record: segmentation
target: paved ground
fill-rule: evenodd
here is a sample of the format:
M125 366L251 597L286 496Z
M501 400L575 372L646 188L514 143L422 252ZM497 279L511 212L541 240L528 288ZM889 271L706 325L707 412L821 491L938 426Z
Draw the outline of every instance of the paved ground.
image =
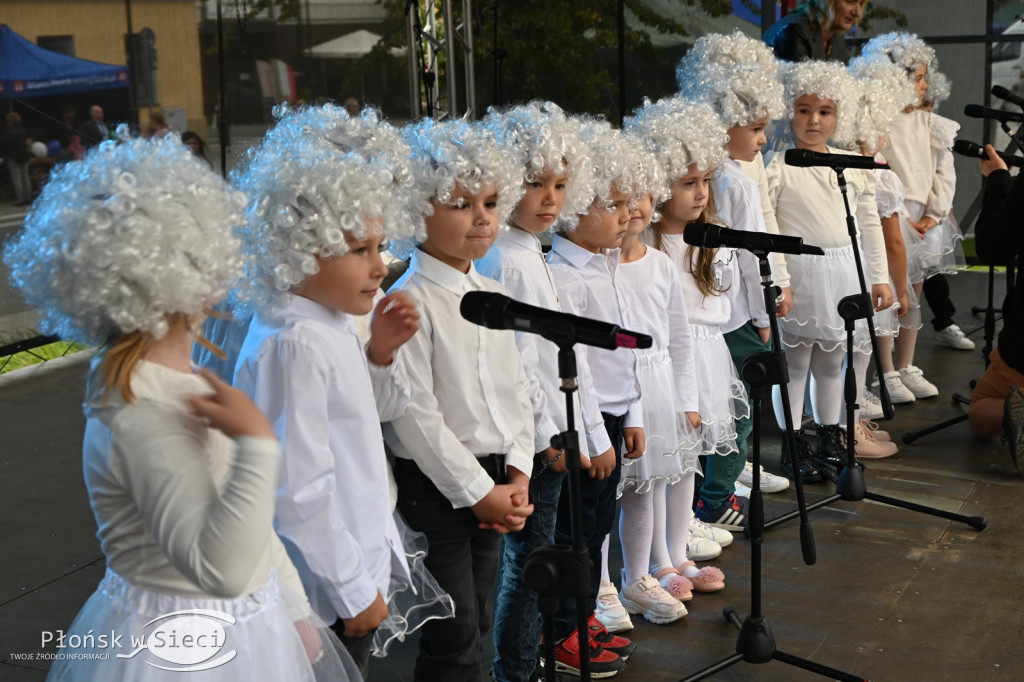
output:
M801 559L797 525L787 524L769 531L764 546L764 607L781 650L876 680L1024 680L1024 570L1020 559L1024 485L999 444L974 442L963 423L903 447L895 458L870 464L866 474L869 490L956 512L989 517L989 528L979 533L965 525L872 502L841 502L811 513L818 563L807 567ZM0 386L0 411L4 423L0 456L0 682L43 680L48 662L10 662L10 654L40 652L41 631L66 628L105 570L81 478L80 451L83 418L79 407L84 363L69 360ZM632 635L640 647L620 679L630 682L679 679L733 652L736 635L720 615L728 603L746 612L749 604L750 545L740 537L715 564L727 573L728 589L712 595L698 595L688 605L690 616L671 626L653 626L639 621ZM959 414L963 409L948 402L953 391L969 392L968 382L982 372L981 354L936 348L923 333L917 362L942 389L942 397L898 408L896 419L887 426L897 436ZM741 663L713 676L717 680L807 680L820 678L776 661L763 665ZM371 667L371 679L380 682L410 680L414 646L408 641ZM984 274L963 274L953 281L962 327L974 326L967 312L971 304L983 304ZM792 493L769 496L767 514L776 516L793 508ZM779 454L774 434L767 443L766 465L773 469ZM831 493L830 485L809 486L809 500ZM1002 279L996 281L998 301L1004 291Z

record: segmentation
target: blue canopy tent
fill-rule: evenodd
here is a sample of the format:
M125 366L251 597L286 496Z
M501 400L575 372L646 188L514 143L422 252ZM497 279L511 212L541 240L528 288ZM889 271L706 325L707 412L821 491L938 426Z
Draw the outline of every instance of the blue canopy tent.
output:
M0 99L18 99L129 87L128 67L100 63L68 56L39 47L15 32L5 24L0 24Z

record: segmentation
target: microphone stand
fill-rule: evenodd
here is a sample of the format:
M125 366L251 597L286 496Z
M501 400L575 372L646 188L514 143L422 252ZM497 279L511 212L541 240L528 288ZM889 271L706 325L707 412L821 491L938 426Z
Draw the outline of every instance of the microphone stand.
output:
M839 315L844 318L847 335L847 367L844 387L847 404L846 464L837 474L835 494L812 504L806 509L814 510L840 500L859 501L866 499L967 524L978 531L983 530L988 524L986 517L963 515L894 498L873 493L867 490L863 475L863 465L855 459L854 418L857 400L853 362L853 334L857 319L866 319L871 338L878 376L883 376L879 363L879 357L872 319L872 301L868 293L856 235L856 224L850 208L843 167L834 167L844 202L848 229L855 259L861 292L842 298L838 305ZM766 529L785 522L797 517L797 512L791 512L775 518L765 524ZM884 390L884 382L880 382L884 397L883 406L886 410L886 418L891 419L892 407Z
M555 651L554 617L558 609L560 598L575 597L578 634L580 645L580 678L585 682L590 681L589 637L587 599L590 593L590 570L598 570L591 566L588 550L583 541L580 471L580 457L578 435L575 429L573 393L578 389L576 357L574 349L575 332L566 324L566 332L563 338L552 338L553 334L544 336L559 346L558 358L561 389L566 399L566 430L552 438L552 446L564 450L568 469L572 538L572 546L545 545L534 549L526 558L523 573L524 583L539 594L538 603L543 618L545 681L557 682Z
M751 548L751 606L749 615L743 619L732 605L725 606L723 616L739 630L735 653L685 678L682 682L689 682L704 679L741 661L762 664L775 660L833 679L848 682L862 682L864 678L778 650L771 628L762 610L762 551L764 523L763 495L760 484L761 415L763 398L769 386L778 385L780 389L790 457L794 472L800 471L787 387L789 379L787 362L781 343L777 319L776 299L778 290L772 283L768 251L747 248L758 257L766 312L770 323L772 350L751 355L742 364L742 376L750 386L753 409L752 487L749 501L748 530ZM816 560L814 539L807 515L801 478L797 474L794 481L801 521L800 540L805 563L812 566Z

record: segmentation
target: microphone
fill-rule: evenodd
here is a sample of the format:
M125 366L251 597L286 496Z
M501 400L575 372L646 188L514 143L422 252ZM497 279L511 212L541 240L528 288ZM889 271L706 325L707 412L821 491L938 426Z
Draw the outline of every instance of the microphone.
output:
M956 140L952 149L954 153L966 156L987 160L989 157L983 146L967 140ZM1024 157L1001 152L997 152L1000 157L1008 166L1012 166L1019 167L1024 166Z
M622 329L617 325L526 304L499 293L482 291L472 291L464 294L460 304L460 311L463 318L470 322L492 329L507 329L538 334L559 345L568 342L577 343L612 350L619 348L650 348L654 340L649 335Z
M999 98L1016 105L1019 107L1024 108L1024 98L1003 86L999 85L994 85L991 90L991 94Z
M871 170L876 169L890 169L888 164L876 162L873 157L853 154L833 154L804 149L793 148L785 151L785 164L800 167L813 167L822 166L846 169L850 168Z
M684 242L690 245L705 248L729 247L743 249L756 253L765 253L770 252L796 254L823 255L822 248L810 245L804 245L801 237L778 235L766 233L732 229L713 224L693 223L686 226L683 234Z
M1017 123L1024 122L1024 113L1012 112L974 104L965 106L964 113L967 117L978 118L989 118L997 120L1001 122L1013 122Z

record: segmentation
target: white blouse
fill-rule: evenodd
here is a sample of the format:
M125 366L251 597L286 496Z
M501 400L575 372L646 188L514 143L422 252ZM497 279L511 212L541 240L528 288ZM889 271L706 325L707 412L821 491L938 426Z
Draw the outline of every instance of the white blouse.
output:
M498 235L496 242L484 257L475 264L479 272L500 282L510 297L527 304L551 310L562 311L552 275L537 237L522 230L510 228ZM529 383L535 423L535 449L539 452L550 446L551 436L563 432L566 424L566 400L560 386L557 345L537 334L516 332L516 342ZM600 455L611 446L599 409L588 364L578 359L587 352L584 346L576 346L578 391L574 395L574 418L582 455Z
M410 403L404 415L384 425L384 439L397 457L414 460L422 471L457 509L476 505L494 486L492 479L477 462L475 457L503 453L506 465L530 476L534 459L534 423L529 388L512 331L488 329L465 320L459 310L464 293L479 290L505 293L500 284L477 273L472 263L465 274L417 248L407 270L388 292L405 291L415 300L420 312L420 330L402 347L410 384Z
M767 168L769 195L775 209L780 233L802 237L805 243L826 249L847 247L851 244L847 223L844 201L835 171L827 167L796 167L784 163L784 153L779 152L770 162ZM878 214L875 192L877 181L872 171L849 169L843 173L846 178L849 202L860 241L867 285L885 284L889 281L884 239ZM845 153L841 150L829 147L828 153ZM801 255L789 257L812 258L817 256Z
M685 242L682 234L664 234L662 238L662 250L670 258L677 270L684 298L685 309L691 325L697 324L719 328L721 332L732 317L732 305L729 297L720 293L706 296L699 289L695 278L692 273L687 253L689 247ZM716 284L720 288L739 286L740 277L734 249L719 248L713 266ZM695 247L693 251L695 258L699 250Z
M899 115L886 139L882 154L904 184L907 200L914 201L926 207L923 215L940 222L946 219L951 209L956 185L954 162L951 149L960 126L955 122L933 113L919 110Z
M272 526L279 447L274 439L247 437L231 439L193 415L185 397L213 393L208 383L199 376L183 373L155 363L141 361L130 382L136 400L127 405L119 394L111 395L105 407L101 397L88 399L84 406L87 422L83 445L84 478L98 527L97 535L109 567L130 582L141 587L182 596L204 598L233 598L255 591L266 583L273 569L296 594L303 595L302 585Z
M370 606L378 594L388 597L393 560L405 567L405 552L391 512L387 466L374 388L390 387L390 409L393 414L403 413L410 396L400 350L390 367L378 367L368 362L353 317L295 294L285 307L271 314L254 316L240 353L234 384L251 397L268 418L285 447L276 497L277 531L297 548L303 561L295 560L313 606L324 622L354 617Z

